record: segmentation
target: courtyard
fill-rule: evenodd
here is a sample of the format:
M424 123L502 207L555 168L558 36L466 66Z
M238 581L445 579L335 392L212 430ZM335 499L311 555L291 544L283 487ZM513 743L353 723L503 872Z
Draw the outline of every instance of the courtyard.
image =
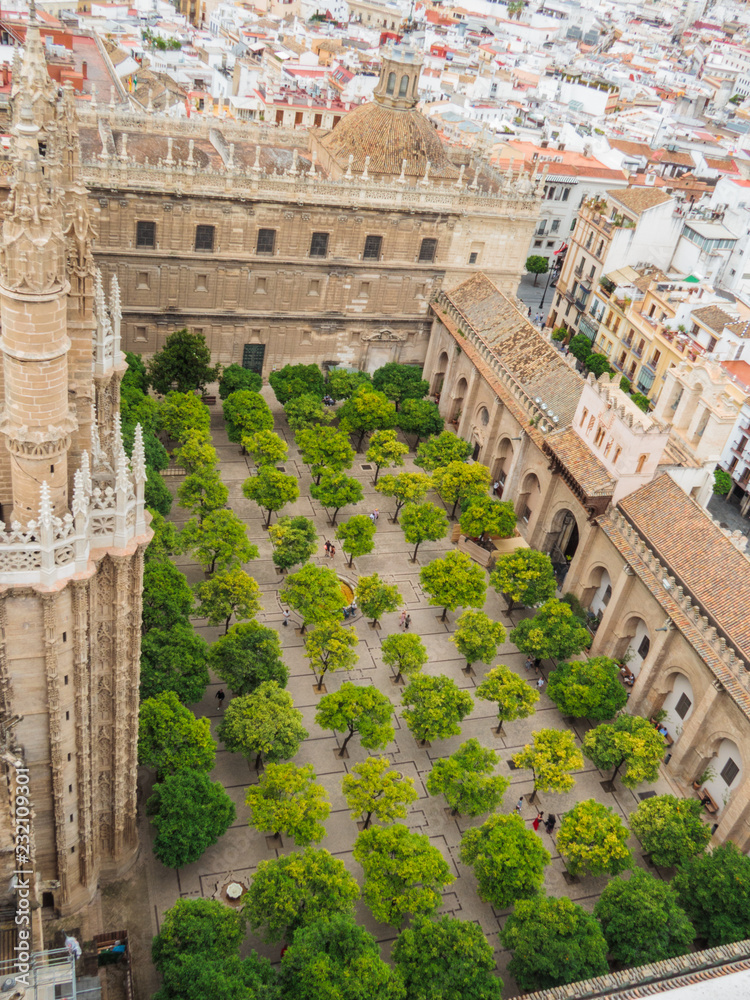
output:
M521 815L529 828L539 809L557 815L557 830L563 813L579 801L593 798L613 808L626 824L643 797L675 792L663 767L658 782L631 791L616 781L614 791L606 792L608 773L602 773L587 760L568 794L541 793L533 805L527 800L533 789L531 771L513 769L509 760L542 728L571 729L579 745L587 727L585 721L564 718L543 690L534 716L507 724L499 737L493 703L476 700L459 736L421 748L404 723L398 708L402 691L381 659L382 638L398 631L399 613L385 615L376 630L359 613L347 622L356 628L359 660L352 671L326 674L326 691L336 691L344 681L375 686L396 704L395 739L383 752L396 769L413 780L419 795L403 821L412 831L425 834L444 856L457 880L445 891L440 912L479 924L493 947L506 998L520 992L507 970L508 955L497 937L509 910L499 911L479 899L473 872L459 860L458 849L463 832L485 818L452 817L442 796L428 796L424 783L434 761L452 753L471 736L499 754L498 771L512 781L499 812L511 812L522 797ZM160 978L150 963L150 943L165 913L178 898L219 898L230 880L248 885L259 862L300 848L285 837L281 848L250 827L244 792L258 777L242 756L225 751L220 743L212 778L221 782L237 806L236 823L197 862L176 872L163 867L151 853L153 832L143 810L153 782L153 772L140 770L139 821L142 849L132 886L122 882L103 892L105 925L129 926L137 997L148 998L158 987ZM284 414L269 386L261 392L274 413L275 429L290 448L283 470L299 478L300 498L283 509L283 515L302 515L313 520L319 535L318 552L311 561L335 569L343 581L355 587L358 577L377 572L385 582L398 585L413 631L420 635L430 656L423 673L448 676L472 694L490 667L476 662L472 677L464 673L465 660L449 640L460 611L440 622L441 609L430 605L419 583L419 569L453 547L449 534L442 542L421 544L415 564L399 525L390 522L393 503L373 489L374 468L360 452L350 473L361 482L364 500L340 512L339 521L379 509L374 553L355 559L351 569L339 546L333 561L324 557L323 542L334 537L327 511L309 496L311 473L302 462ZM310 734L293 762L312 765L332 804L324 839L317 846L340 858L361 884L362 871L351 855L358 830L341 793L341 781L354 765L370 756L354 737L343 760L337 753L344 736L320 729L313 720L321 695L316 692L295 613L285 628L279 590L285 579L273 564L262 511L242 495L242 485L254 467L227 438L219 405L211 414L211 438L219 456L221 477L229 490L229 507L245 522L250 540L259 548L259 557L244 567L260 584L264 603L257 620L278 631L290 675L288 688ZM544 890L553 896L567 896L591 911L608 878L569 879L554 840L541 825L538 834L553 858L546 870ZM191 706L197 716L210 718L213 737L230 700L220 710L215 692L228 687L213 676L202 702ZM357 904L357 920L375 935L386 959L398 930L376 922L362 901ZM508 615L503 598L489 587L484 611L510 630L527 611ZM525 670L525 657L509 642L500 647L496 660L533 683L537 679ZM269 945L249 932L244 946L278 962L282 945ZM192 585L205 579L201 567L183 556L175 560ZM224 631L196 618L193 626L210 643ZM629 842L637 863L646 866L641 847L632 835ZM175 503L170 518L180 527L188 515ZM411 450L401 471L417 471ZM174 494L181 478L168 475L165 480ZM552 665L544 662L541 670L546 679ZM427 499L441 503L435 493Z

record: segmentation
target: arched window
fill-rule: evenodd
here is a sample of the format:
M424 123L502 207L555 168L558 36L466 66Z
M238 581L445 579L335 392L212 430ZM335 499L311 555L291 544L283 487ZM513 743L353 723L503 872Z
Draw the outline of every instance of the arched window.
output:
M395 72L391 72L388 77L387 84L386 93L391 96L394 92L395 86L396 76Z
M479 421L483 426L487 426L489 422L489 413L486 407L482 407L479 412Z
M398 96L403 97L407 96L408 87L409 83L409 76L405 75L401 77L399 88L399 92Z
M643 468L647 459L647 455L642 453L639 457L636 470L636 474L640 474L643 470Z

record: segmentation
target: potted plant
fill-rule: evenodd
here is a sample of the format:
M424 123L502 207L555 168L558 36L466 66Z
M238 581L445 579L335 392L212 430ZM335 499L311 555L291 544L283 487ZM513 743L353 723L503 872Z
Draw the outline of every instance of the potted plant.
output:
M695 779L692 784L695 791L699 790L702 786L716 777L716 772L710 764Z

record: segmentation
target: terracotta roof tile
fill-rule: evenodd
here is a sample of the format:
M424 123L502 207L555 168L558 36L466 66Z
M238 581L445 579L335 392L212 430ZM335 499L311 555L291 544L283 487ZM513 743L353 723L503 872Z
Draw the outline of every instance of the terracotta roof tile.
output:
M693 310L692 314L693 318L698 320L716 332L721 333L727 325L733 321L734 317L731 316L718 306L714 305L709 305Z
M570 472L583 490L589 497L598 496L613 496L615 483L604 466L592 453L589 448L579 437L573 428L566 428L554 432L546 437L546 442L557 458Z
M638 214L671 200L671 196L654 187L630 187L626 189L610 190L606 192L607 197L622 204L628 210Z

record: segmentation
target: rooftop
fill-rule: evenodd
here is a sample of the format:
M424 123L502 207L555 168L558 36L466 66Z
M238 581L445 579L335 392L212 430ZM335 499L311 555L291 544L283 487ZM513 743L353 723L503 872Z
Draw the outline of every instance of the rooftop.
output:
M724 328L733 321L734 317L731 316L718 306L714 305L708 305L693 310L692 315L693 319L698 321L709 328L718 333L723 332Z
M620 204L629 211L637 215L671 200L671 196L663 191L656 188L642 187L631 187L624 189L616 189L605 192L608 198Z

